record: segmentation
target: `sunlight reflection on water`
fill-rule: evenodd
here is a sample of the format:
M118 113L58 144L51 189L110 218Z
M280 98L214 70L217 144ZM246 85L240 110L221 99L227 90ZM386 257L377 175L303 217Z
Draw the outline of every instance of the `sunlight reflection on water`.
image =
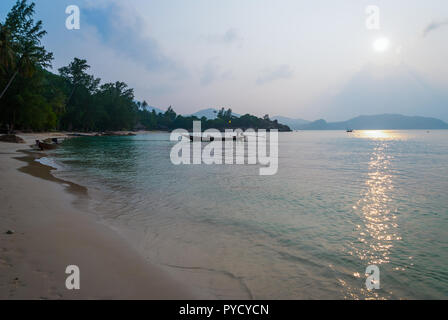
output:
M389 130L360 130L354 132L354 136L358 138L362 138L374 140L402 140L407 138L408 137L404 134L400 132Z
M390 262L391 249L393 248L394 242L401 240L398 230L397 218L396 214L397 210L390 195L394 187L393 182L393 176L390 171L390 164L394 157L388 154L388 139L396 139L396 135L381 130L362 131L359 136L368 137L377 141L370 158L368 166L368 174L366 182L365 180L366 190L362 191L361 197L353 208L356 214L360 216L362 223L355 226L358 234L358 242L352 244L349 254L359 258L367 268L368 265L375 265L379 266ZM361 295L367 298L379 298L378 292L361 289ZM353 288L347 288L347 293L349 298L360 298ZM347 287L346 283L340 282L345 287Z

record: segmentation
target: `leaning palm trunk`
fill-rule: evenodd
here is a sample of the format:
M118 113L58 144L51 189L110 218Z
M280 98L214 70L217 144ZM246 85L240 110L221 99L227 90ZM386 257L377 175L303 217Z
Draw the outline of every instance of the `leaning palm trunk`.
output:
M22 69L22 73L24 72L23 68L24 66L26 70L27 64L27 63L30 64L29 55L30 54L24 53L20 58L16 66L17 69L16 70L13 75L10 79L6 86L3 90L0 95L0 100L6 92L10 86L21 69Z
M0 99L1 99L8 89L9 87L10 86L17 75L18 74L18 70L16 70L12 77L10 79L3 91L2 91L0 95Z
M76 85L75 85L72 90L67 100L66 104L67 106L70 101L75 91L76 87Z

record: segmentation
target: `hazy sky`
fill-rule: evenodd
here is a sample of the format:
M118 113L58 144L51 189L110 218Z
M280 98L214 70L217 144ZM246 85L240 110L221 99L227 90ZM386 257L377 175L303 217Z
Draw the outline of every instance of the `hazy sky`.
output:
M123 81L135 89L136 98L163 109L171 104L177 112L188 113L210 107L230 107L237 113L281 115L309 119L341 120L362 114L397 112L413 115L436 116L448 121L448 41L448 0L369 1L357 0L324 1L316 0L127 0L37 0L36 11L48 33L44 42L55 55L54 70L70 62L74 56L87 59L91 67L91 72L105 81ZM65 7L71 4L77 4L81 10L81 29L68 31L65 27ZM377 5L380 10L380 31L368 30L365 25L367 5ZM15 0L2 0L0 4L0 19L3 20ZM387 49L381 52L375 50L373 44L375 40L384 36L389 42Z

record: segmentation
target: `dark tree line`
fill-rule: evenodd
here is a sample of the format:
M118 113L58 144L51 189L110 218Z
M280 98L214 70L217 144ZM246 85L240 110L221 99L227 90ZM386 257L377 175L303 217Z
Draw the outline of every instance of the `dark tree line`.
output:
M260 118L247 114L239 118L232 116L232 111L221 109L214 120L201 119L177 115L171 106L163 113L157 113L153 110L149 112L147 101L135 102L133 90L123 82L107 83L101 84L101 80L88 73L90 67L86 60L76 58L67 66L60 68L57 75L48 71L54 56L40 44L46 33L42 26L42 21L33 21L35 3L28 4L27 0L18 0L6 17L5 21L0 24L0 129L13 131L13 129L39 131L48 130L109 131L142 129L151 130L170 130L178 128L191 129L194 120L201 120L203 129L214 128L221 130L228 128L258 128L289 130L289 127L270 120L268 116Z

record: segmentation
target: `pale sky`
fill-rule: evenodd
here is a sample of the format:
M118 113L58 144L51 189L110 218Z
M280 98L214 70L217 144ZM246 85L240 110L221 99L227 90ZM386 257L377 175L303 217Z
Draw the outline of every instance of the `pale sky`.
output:
M208 107L230 107L237 113L267 114L309 119L344 120L361 114L398 113L438 117L448 122L448 41L448 0L405 0L399 1L325 0L152 0L37 0L37 18L43 20L47 35L43 43L55 54L54 70L69 63L74 57L85 58L92 67L91 72L105 81L123 81L135 89L136 98L164 110L171 104L178 113L191 113ZM78 5L81 11L81 30L70 30L65 29L65 7L72 4ZM377 5L380 10L380 30L368 30L364 24L368 16L365 11L367 5ZM15 0L2 0L0 6L0 18L2 21ZM374 50L374 41L380 38L386 39L389 46L383 51Z

